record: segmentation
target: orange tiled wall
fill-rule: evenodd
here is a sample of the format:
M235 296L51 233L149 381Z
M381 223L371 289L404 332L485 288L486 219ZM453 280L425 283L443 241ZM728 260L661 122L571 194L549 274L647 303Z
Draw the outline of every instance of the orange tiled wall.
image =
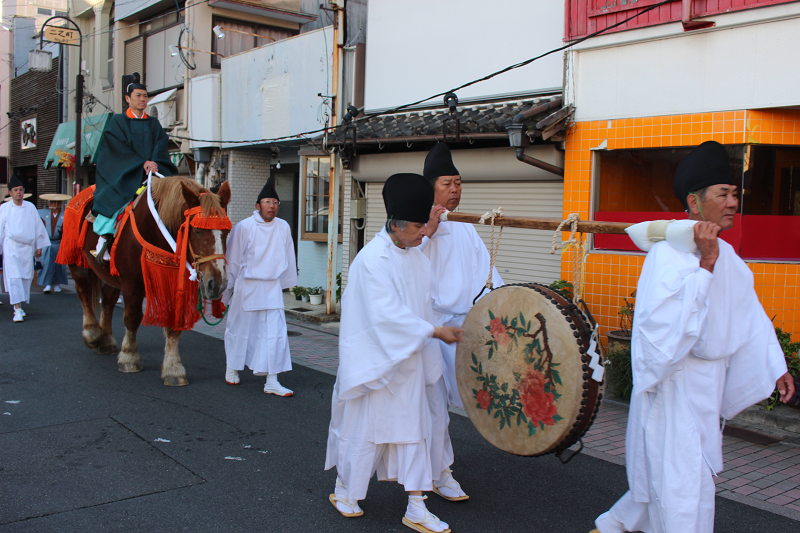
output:
M792 145L800 145L800 110L762 110L758 111L741 111L597 121L576 123L570 130L566 145L564 195L564 216L577 212L584 221L590 218L592 150L606 140L608 149L657 148L695 146L707 140L715 140L723 144L762 143ZM635 288L644 258L644 254L604 253L589 253L585 268L584 298L595 318L600 324L604 343L606 331L618 329L618 311L624 300ZM800 340L800 311L796 302L800 292L800 263L749 263L750 268L754 273L756 289L768 315L775 318L775 325L793 334L794 340ZM572 280L572 255L568 252L562 256L562 278Z

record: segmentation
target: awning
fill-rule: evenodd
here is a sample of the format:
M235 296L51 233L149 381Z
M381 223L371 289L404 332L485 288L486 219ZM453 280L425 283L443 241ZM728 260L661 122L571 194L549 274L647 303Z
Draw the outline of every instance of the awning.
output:
M82 119L82 128L83 136L81 146L81 152L85 161L89 157L89 163L95 164L97 159L97 151L104 131L112 115L111 113L105 113ZM76 121L70 121L59 125L58 129L49 149L44 165L45 170L54 166L59 166L59 158L55 152L60 149L74 156Z

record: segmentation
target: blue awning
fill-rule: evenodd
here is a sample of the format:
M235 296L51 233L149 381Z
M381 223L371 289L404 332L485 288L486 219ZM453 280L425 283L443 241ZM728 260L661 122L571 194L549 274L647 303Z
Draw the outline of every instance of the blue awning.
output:
M105 113L82 119L82 128L83 136L81 146L81 150L84 160L89 157L89 163L95 164L97 159L97 152L104 131L112 115L111 113ZM60 149L74 156L75 142L75 121L70 121L59 125L58 129L49 149L44 165L46 169L59 166L59 158L55 152Z

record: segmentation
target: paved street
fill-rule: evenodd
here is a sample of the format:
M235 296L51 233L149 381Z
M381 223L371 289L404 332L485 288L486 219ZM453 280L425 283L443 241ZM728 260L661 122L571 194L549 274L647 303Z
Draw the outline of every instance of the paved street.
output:
M244 371L240 387L228 387L223 380L225 360L222 340L196 331L181 336L181 351L191 385L181 388L163 387L159 375L164 336L158 328L141 328L138 343L145 371L137 374L118 373L114 356L100 356L84 348L80 339L80 304L73 293L53 295L33 294L25 323L13 325L6 295L0 310L0 400L4 414L0 418L0 530L5 532L64 531L256 531L287 532L410 531L400 523L406 496L396 484L372 482L362 518L345 520L326 501L336 474L323 470L337 340L335 334L292 322L290 330L295 369L280 379L296 396L285 399L262 394L263 380ZM450 428L456 454L455 473L472 499L455 504L430 495L428 505L458 532L588 532L595 516L609 507L627 489L621 453L625 406L607 403L587 439L587 450L565 467L551 456L535 459L507 455L484 442L465 417L454 415ZM720 478L716 531L725 532L797 531L800 515L796 493L800 448L783 443L760 445L726 437L726 454L730 467ZM123 331L119 306L115 318L115 333L119 342Z

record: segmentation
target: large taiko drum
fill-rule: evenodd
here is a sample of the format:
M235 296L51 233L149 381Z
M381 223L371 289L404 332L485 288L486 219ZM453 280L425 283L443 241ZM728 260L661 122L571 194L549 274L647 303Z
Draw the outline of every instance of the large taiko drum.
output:
M461 398L471 421L484 438L498 448L517 455L532 456L554 453L561 459L562 452L580 440L590 426L599 408L603 390L601 348L592 341L593 319L557 292L543 285L523 284L500 287L481 298L468 314L464 322L465 340L458 344L456 360L456 373Z

